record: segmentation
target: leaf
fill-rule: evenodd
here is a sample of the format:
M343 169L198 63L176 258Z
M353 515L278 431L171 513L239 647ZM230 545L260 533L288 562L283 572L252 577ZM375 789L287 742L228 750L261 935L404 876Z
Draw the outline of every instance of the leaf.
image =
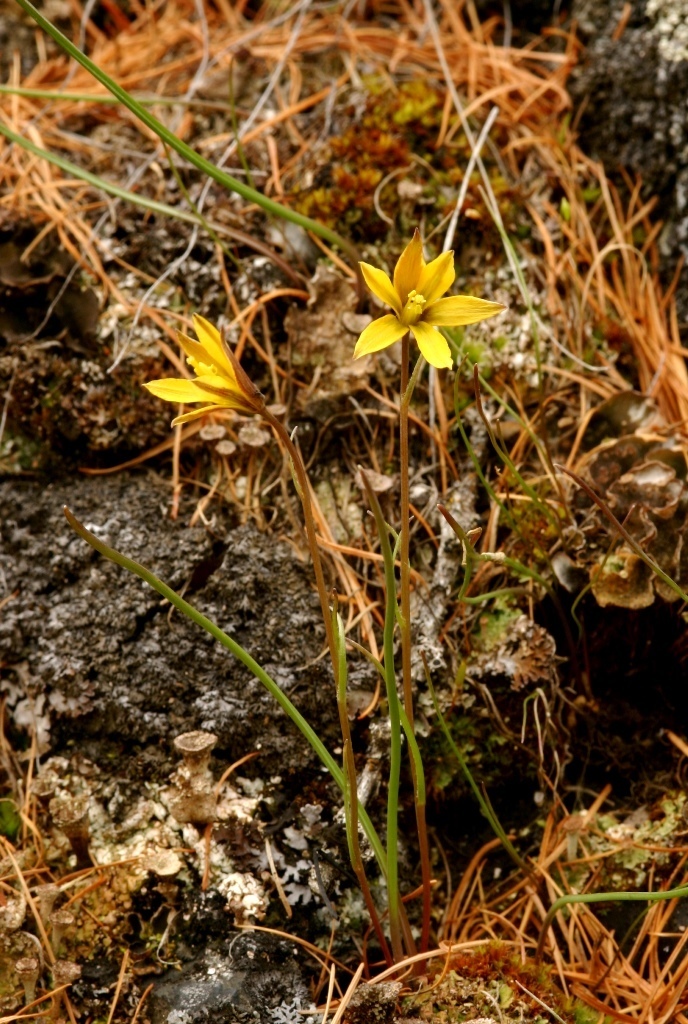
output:
M0 800L0 834L12 842L17 838L21 825L21 818L18 812L14 801L8 799Z

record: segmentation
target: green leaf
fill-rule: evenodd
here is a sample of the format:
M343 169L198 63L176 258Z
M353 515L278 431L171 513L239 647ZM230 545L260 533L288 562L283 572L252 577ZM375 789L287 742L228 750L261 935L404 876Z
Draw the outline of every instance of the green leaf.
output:
M21 825L21 818L14 801L8 799L0 800L0 834L12 842L17 838Z

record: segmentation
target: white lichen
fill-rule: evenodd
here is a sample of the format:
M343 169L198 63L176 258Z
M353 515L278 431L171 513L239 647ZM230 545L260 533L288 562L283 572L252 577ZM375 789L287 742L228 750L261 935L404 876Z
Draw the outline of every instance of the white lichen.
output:
M646 16L651 19L656 19L652 31L657 38L660 56L669 63L676 63L688 60L688 0L648 0L646 7Z
M317 1016L305 1015L308 1011L315 1011L316 1008L312 1005L305 1010L301 1005L300 1000L296 999L288 1003L285 1003L280 1006L270 1010L270 1024L316 1024Z
M233 872L228 874L224 874L214 887L225 897L228 909L234 914L236 923L244 924L251 918L258 920L264 919L268 903L268 897L260 881L251 874L238 872Z

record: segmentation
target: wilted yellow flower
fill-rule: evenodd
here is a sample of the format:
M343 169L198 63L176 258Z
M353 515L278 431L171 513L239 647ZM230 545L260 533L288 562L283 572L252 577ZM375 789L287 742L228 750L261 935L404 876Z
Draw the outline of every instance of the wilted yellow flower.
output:
M503 304L463 295L441 298L454 282L455 276L453 251L444 252L428 264L424 258L420 233L417 228L412 240L402 253L396 265L392 282L385 272L366 263L360 264L365 281L371 292L394 310L393 314L388 314L372 322L359 337L354 353L355 358L383 349L397 341L410 329L418 343L421 353L430 364L438 368L452 367L452 359L449 345L437 328L443 326L460 326L478 322L495 315L506 308Z
M178 340L196 374L193 380L170 378L149 382L144 385L152 394L167 401L189 403L204 402L209 404L179 416L172 421L172 425L188 422L217 409L229 408L249 413L259 412L262 408L262 397L241 367L236 358L216 327L200 315L193 315L193 325L199 340L195 341L178 331Z

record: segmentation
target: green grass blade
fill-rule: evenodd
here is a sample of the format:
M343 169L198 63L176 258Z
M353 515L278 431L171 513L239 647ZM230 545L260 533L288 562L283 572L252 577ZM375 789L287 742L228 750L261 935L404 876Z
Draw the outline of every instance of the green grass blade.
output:
M569 904L591 904L603 902L625 902L642 901L653 902L688 897L688 885L673 889L657 892L609 892L582 894L571 894L560 897L553 903L544 919L536 952L536 960L541 957L547 932L550 927L557 912Z
M54 89L43 89L6 85L0 85L0 96L4 95L15 96L61 102L79 102L112 106L117 105L120 101L115 96L89 93L78 93L66 92ZM152 95L143 95L134 97L137 102L145 106L184 106L226 111L231 114L231 104L218 101L197 98L175 97Z
M100 190L122 200L163 215L194 224L201 224L199 217L194 213L182 210L127 190L96 175L60 156L43 149L0 122L0 134L27 151L59 168L68 174L87 183Z

